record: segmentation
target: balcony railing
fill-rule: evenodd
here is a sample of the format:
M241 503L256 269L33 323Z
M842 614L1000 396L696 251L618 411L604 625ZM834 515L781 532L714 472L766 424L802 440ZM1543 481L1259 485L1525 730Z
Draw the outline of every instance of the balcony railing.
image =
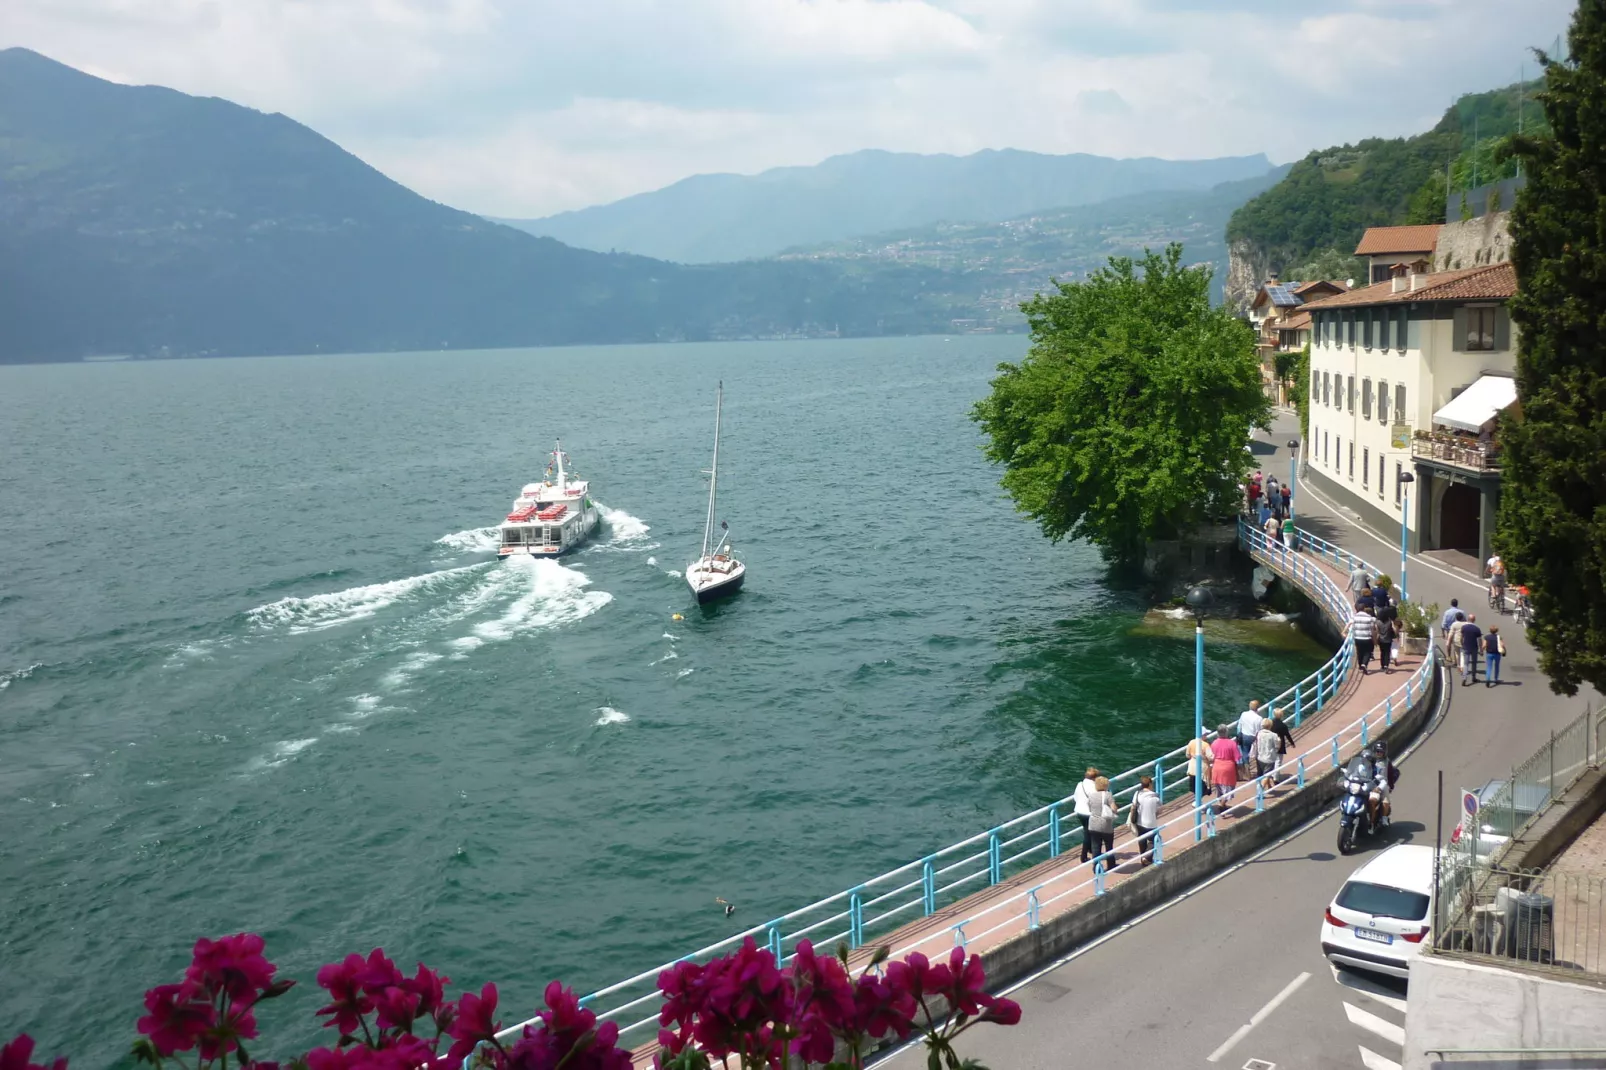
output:
M1436 461L1473 471L1486 472L1497 472L1502 467L1499 449L1491 445L1449 437L1436 437L1414 438L1412 442L1412 457Z

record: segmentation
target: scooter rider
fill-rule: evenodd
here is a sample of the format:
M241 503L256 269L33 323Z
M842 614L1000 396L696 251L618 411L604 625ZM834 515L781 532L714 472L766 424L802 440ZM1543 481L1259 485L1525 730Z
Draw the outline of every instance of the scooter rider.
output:
M1372 782L1368 795L1369 812L1374 827L1385 827L1391 823L1391 792L1399 777L1399 770L1388 758L1386 744L1380 740L1371 744L1365 752L1371 764Z

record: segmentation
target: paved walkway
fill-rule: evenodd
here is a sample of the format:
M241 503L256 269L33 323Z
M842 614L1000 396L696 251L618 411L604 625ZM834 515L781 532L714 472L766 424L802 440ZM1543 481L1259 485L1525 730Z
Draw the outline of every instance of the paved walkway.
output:
M956 944L955 925L974 918L964 929L967 949L983 954L1029 929L1025 902L1004 906L991 916L982 913L1036 888L1043 922L1062 914L1094 897L1092 864L1079 864L1070 853L1044 862L872 941L890 946L896 958L916 949L930 956L944 955ZM1284 760L1292 765L1303 756L1309 778L1319 777L1332 768L1332 737L1384 702L1421 665L1422 655L1403 656L1394 672L1386 674L1374 665L1369 674L1354 668L1318 713L1309 714L1293 729L1294 747ZM1142 871L1140 850L1125 825L1119 826L1114 848L1115 861L1105 876L1106 890ZM1256 792L1252 781L1239 786L1232 808L1217 819L1218 832L1256 813ZM1172 832L1162 846L1163 861L1168 863L1197 843L1193 834ZM1349 574L1315 554L1291 555L1315 565L1342 590ZM1192 791L1171 800L1161 810L1161 825L1192 810ZM1267 809L1280 804L1297 790L1294 778L1289 775L1264 795ZM1288 554L1256 555L1257 559L1283 570ZM1345 761L1357 750L1352 741L1342 746ZM858 952L855 963L866 961L872 949L868 947Z

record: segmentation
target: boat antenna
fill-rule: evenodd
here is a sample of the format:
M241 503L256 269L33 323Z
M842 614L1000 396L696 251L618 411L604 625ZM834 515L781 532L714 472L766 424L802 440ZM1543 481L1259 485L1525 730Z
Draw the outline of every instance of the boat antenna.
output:
M554 454L554 458L558 474L557 487L560 494L566 493L566 474L564 464L564 456L561 446L561 439L557 439Z
M722 404L722 380L718 383L716 397L716 425L712 464L708 474L710 475L710 492L702 551L702 556L706 558L709 553L709 541L711 537L716 513L718 451L721 424Z

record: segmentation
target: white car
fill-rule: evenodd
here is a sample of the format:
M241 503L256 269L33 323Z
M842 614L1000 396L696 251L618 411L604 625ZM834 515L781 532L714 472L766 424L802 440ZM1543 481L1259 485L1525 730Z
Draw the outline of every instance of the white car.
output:
M1434 851L1433 847L1403 844L1391 847L1364 863L1350 876L1326 910L1321 929L1321 950L1336 965L1404 978L1409 976L1409 965L1429 933L1432 903Z

